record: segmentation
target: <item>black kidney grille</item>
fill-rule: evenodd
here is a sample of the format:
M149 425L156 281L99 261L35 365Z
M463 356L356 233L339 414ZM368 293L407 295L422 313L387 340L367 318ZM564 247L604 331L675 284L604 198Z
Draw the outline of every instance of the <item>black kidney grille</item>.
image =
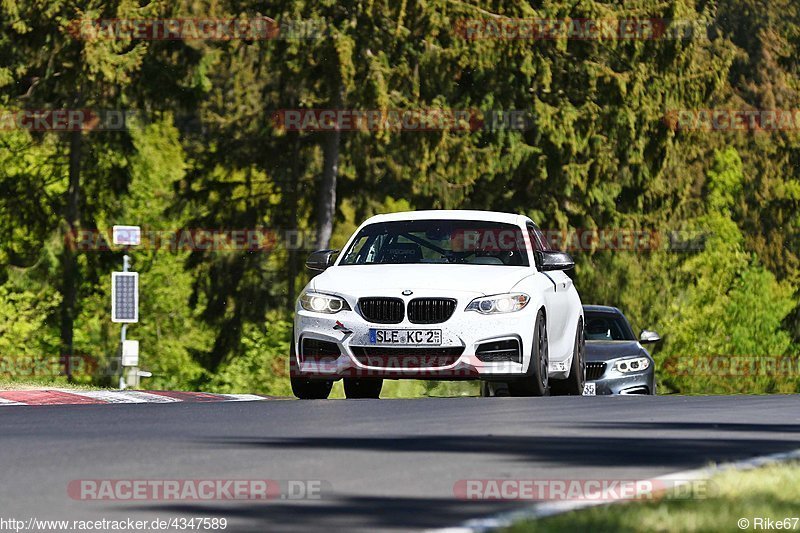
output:
M432 324L444 322L450 318L454 312L456 307L456 300L449 298L417 298L409 301L407 311L410 322L420 324Z
M393 324L402 322L404 315L404 303L402 299L398 298L373 297L359 299L359 306L362 316L370 322L385 324Z
M591 381L592 380L597 380L605 373L607 365L605 362L586 362L586 379Z

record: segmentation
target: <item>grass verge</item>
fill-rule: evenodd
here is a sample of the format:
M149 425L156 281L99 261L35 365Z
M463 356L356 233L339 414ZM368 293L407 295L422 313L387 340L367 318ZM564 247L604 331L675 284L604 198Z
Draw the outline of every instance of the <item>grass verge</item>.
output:
M800 461L767 466L749 471L725 471L713 477L708 496L703 498L687 499L672 499L668 496L657 501L637 502L591 508L542 519L520 522L505 530L510 533L581 531L604 532L703 532L781 529L800 531L800 520L792 520L800 515ZM780 526L769 528L765 520L782 521L786 518L790 519ZM742 528L738 524L741 519L747 520L746 526ZM759 528L757 518L763 519Z
M26 390L61 389L84 390L101 390L101 388L83 384L76 384L70 383L64 378L40 379L28 379L22 380L16 379L0 378L0 391Z

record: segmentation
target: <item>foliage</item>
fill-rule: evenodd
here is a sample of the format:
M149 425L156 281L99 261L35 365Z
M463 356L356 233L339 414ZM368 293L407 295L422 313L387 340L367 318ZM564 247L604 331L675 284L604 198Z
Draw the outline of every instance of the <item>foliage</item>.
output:
M791 337L782 327L782 322L797 304L791 286L786 282L778 282L773 274L762 267L755 256L744 249L744 237L730 215L743 179L741 162L734 148L716 154L713 165L709 172L707 212L696 220L696 225L708 234L703 251L686 260L679 269L676 282L683 288L666 309L663 327L667 337L662 356L668 367L675 357L679 366L683 358L743 356L757 358L789 355ZM716 377L706 372L700 375L666 376L669 386L682 392L769 392L788 382L790 392L798 382L796 375L754 375L745 380L732 376Z
M222 367L204 387L204 390L223 393L249 392L276 395L291 395L288 379L288 362L286 355L289 351L289 338L292 328L291 321L279 316L273 316L271 320L261 324L248 325L243 335L240 354Z
M637 326L658 329L666 338L658 353L663 389L688 392L789 390L792 380L740 380L739 384L693 381L665 373L679 355L796 355L800 338L800 136L797 131L742 132L673 130L664 116L681 109L797 109L800 105L800 7L792 0L586 2L408 2L346 0L311 2L166 2L29 1L0 3L0 112L81 107L124 110L134 117L122 131L58 132L0 131L0 354L42 352L54 356L67 345L100 361L96 383L113 384L108 365L116 355L119 329L108 321L109 273L121 264L122 250L72 252L67 237L78 228L106 232L115 224L141 224L147 231L269 229L279 238L269 251L172 250L157 244L132 251L134 268L141 273L141 322L128 330L142 345L142 366L155 374L144 386L287 394L285 368L292 302L309 275L301 269L305 250L291 250L283 236L290 231L314 232L331 134L285 131L271 118L276 110L305 108L524 111L532 118L529 129L344 131L340 136L333 245L338 248L365 217L380 212L429 208L472 208L522 212L549 230L637 230L658 235L656 247L644 250L577 250L574 278L585 303L619 305ZM71 21L83 18L262 17L283 21L320 21L324 33L313 38L149 41L134 39L76 39L69 31ZM502 17L693 20L709 29L684 39L565 40L467 39L457 31L460 20ZM460 393L462 385L386 384L397 395ZM676 249L670 242L672 232L707 235L703 249Z

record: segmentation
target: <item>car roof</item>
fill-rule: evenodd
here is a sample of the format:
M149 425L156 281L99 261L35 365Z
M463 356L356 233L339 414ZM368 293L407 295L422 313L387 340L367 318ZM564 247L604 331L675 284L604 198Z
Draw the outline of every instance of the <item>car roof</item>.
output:
M518 225L530 219L521 215L509 213L491 211L473 210L418 210L375 215L367 220L364 224L371 223L413 220L447 219L464 220L472 220L498 222L513 224Z
M606 313L624 315L620 309L616 307L603 305L583 305L584 312Z

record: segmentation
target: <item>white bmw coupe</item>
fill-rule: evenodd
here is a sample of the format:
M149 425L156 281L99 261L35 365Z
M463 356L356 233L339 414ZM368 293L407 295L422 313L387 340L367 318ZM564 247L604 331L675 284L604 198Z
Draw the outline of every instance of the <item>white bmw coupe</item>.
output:
M544 236L534 222L525 216L485 211L445 210L407 212L373 216L360 226L341 252L327 249L311 253L306 267L321 272L307 284L297 302L290 358L291 383L294 394L301 399L327 399L334 381L343 379L347 398L378 398L384 379L482 379L484 395L502 389L515 396L540 396L550 394L582 394L585 380L583 313L580 297L565 271L575 266L569 254L549 249Z

